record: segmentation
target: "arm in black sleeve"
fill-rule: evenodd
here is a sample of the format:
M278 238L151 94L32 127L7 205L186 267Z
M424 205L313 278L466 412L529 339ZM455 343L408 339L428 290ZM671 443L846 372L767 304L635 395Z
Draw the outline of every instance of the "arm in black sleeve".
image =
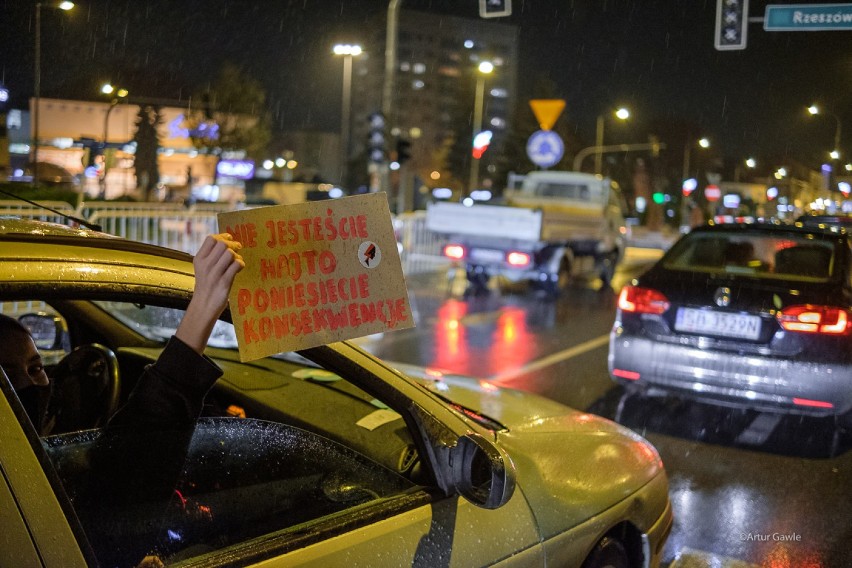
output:
M126 404L116 412L109 422L109 426L144 426L165 429L193 424L200 415L205 395L222 374L222 370L208 357L200 355L176 337L172 337L155 363L148 366L130 395Z

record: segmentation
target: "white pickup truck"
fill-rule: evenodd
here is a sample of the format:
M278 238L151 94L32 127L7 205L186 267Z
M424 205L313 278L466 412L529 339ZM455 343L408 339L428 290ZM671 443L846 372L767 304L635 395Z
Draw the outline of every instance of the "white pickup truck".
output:
M495 205L437 202L427 206L426 227L433 232L446 235L449 241L443 248L444 255L463 264L472 290L483 291L492 276L502 276L513 282L530 280L537 288L556 295L566 287L572 276L592 272L599 276L605 286L609 285L617 263L622 259L628 229L624 217L624 202L617 185L610 180L588 173L560 171L536 171L524 176L520 188L506 190L503 204Z

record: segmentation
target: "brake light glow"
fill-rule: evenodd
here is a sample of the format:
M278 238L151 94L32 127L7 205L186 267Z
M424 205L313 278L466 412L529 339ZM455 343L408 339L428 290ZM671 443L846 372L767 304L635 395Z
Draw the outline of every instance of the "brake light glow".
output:
M510 266L521 267L529 265L531 261L530 255L522 252L513 251L507 254L507 261Z
M620 369L613 369L612 373L614 376L630 380L638 380L640 377L640 373L633 371L624 370Z
M788 306L777 314L777 319L784 330L808 333L818 333L832 335L848 335L852 329L852 313L848 310L842 308L827 306L803 305Z
M625 286L620 293L618 301L618 306L622 311L637 313L662 314L666 312L670 306L668 299L659 291L647 288L632 286Z
M815 407L820 408L833 408L833 404L828 402L808 399L800 398L793 398L794 404L801 406Z
M447 244L443 250L443 254L447 257L456 260L460 260L464 258L466 253L465 249L462 245L454 244Z

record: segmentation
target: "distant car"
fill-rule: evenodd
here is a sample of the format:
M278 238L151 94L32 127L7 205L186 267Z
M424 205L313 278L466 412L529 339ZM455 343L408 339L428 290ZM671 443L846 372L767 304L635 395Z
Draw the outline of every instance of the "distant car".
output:
M837 213L835 214L813 214L803 215L796 219L796 223L808 227L813 227L844 228L848 230L852 230L852 214Z
M180 319L193 290L193 267L189 255L80 229L0 218L0 308L28 325L48 363L55 389L50 412L53 435L39 439L6 377L0 372L0 508L4 537L0 541L0 564L27 566L156 566L158 561L197 566L485 566L656 567L673 521L667 479L659 454L645 439L620 425L537 396L430 369L383 363L348 341L241 363L228 313L214 331L206 352L225 372L207 396L205 414L190 431L151 432L100 427L127 395L143 368L155 360ZM181 454L174 451L182 440L190 441Z
M681 238L651 269L622 289L610 338L608 365L611 378L633 392L672 395L725 406L789 414L838 417L848 425L852 408L852 254L850 234L807 227L767 223L710 225L697 228Z

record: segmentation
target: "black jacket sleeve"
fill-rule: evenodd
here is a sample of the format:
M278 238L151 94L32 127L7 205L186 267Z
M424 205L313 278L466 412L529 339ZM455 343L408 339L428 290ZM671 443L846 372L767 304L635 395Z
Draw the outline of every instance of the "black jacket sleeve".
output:
M200 415L205 395L223 372L209 357L198 354L174 335L169 341L156 362L146 368L126 402L109 421L109 426L141 426L159 429L170 429L193 424Z

